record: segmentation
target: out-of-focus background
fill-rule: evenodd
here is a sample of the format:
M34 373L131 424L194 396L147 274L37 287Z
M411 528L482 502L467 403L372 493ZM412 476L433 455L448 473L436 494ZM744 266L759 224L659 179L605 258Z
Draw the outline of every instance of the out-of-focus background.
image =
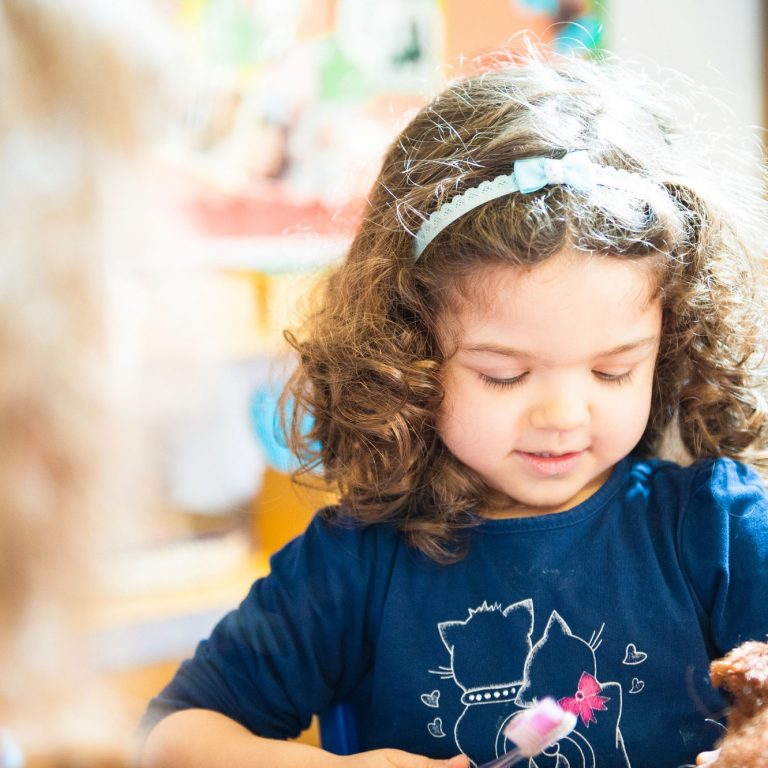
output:
M655 70L672 66L717 95L722 107L712 112L710 102L689 119L711 121L729 137L752 148L756 161L762 156L762 127L765 123L765 3L753 0L362 0L156 0L181 36L206 66L183 115L184 141L170 138L160 146L153 182L185 221L191 235L178 245L177 263L203 272L214 308L201 325L216 334L218 352L206 395L175 428L163 457L163 502L152 509L150 524L132 529L117 544L103 603L93 627L97 663L138 719L147 699L159 689L219 617L239 602L253 579L267 571L269 554L302 530L316 508L333 500L332 493L293 488L290 479L292 461L276 432L276 399L290 363L282 336L317 277L343 253L384 149L409 114L451 78L485 65L505 47L521 45L521 31L559 50L575 50L586 57L603 48Z

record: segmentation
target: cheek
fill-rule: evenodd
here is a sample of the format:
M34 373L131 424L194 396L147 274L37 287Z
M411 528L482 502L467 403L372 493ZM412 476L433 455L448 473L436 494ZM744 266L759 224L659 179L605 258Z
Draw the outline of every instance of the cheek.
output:
M472 374L463 372L452 378L448 378L445 383L445 398L439 412L437 421L438 431L445 442L456 446L463 445L470 447L480 442L486 444L493 441L497 433L508 433L511 415L509 407L500 407L499 399Z
M472 426L476 421L477 414L471 401L456 390L446 392L446 397L440 410L437 423L439 433L445 442L453 444L462 443L472 443L478 430L473 430Z
M603 407L599 409L601 426L614 433L617 439L639 439L645 430L649 418L652 395L653 370L646 372L628 389L617 396L603 399Z

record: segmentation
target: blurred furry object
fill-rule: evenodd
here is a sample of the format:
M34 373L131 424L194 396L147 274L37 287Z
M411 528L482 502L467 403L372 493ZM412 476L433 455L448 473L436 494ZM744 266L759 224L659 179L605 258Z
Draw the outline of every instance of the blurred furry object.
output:
M106 382L104 255L101 250L101 195L118 160L126 162L140 141L140 103L154 86L154 68L132 52L117 23L107 23L113 6L82 0L0 0L0 197L0 468L0 620L6 643L30 600L38 580L65 554L97 497L98 457L104 445Z
M125 469L114 464L116 438L109 324L115 310L108 306L109 263L106 201L136 157L160 99L164 54L153 41L161 25L150 22L141 0L0 0L0 409L0 724L10 725L22 742L25 728L37 738L55 740L58 727L72 734L83 724L73 719L72 697L87 698L87 690L72 684L80 672L69 655L68 633L88 579L89 554L95 549L99 527L108 528L116 477Z
M730 652L723 658L711 663L710 673L713 684L724 688L733 698L733 703L728 715L728 729L720 744L720 754L714 765L718 768L768 768L768 643L752 641L743 644Z

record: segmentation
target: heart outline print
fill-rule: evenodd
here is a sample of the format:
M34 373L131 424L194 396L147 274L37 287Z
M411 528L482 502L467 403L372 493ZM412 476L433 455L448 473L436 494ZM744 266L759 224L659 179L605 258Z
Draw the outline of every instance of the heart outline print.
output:
M636 677L633 677L631 684L631 687L629 691L630 694L635 694L639 693L643 690L644 686L644 681L643 681Z
M442 724L442 720L440 717L436 717L434 720L427 725L429 732L433 737L438 738L442 738L446 736L445 732L443 731Z
M427 706L433 708L438 708L439 706L440 691L436 689L429 693L425 693L421 694L420 698L422 702Z
M630 643L626 646L625 655L622 663L626 665L637 665L643 663L647 658L647 653L640 651L638 651L634 643Z

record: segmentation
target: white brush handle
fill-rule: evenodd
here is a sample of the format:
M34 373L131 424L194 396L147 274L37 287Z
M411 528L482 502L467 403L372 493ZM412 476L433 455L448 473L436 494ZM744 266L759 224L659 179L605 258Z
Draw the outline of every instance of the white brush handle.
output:
M508 768L526 757L521 750L517 748L501 756L478 767L479 768Z

